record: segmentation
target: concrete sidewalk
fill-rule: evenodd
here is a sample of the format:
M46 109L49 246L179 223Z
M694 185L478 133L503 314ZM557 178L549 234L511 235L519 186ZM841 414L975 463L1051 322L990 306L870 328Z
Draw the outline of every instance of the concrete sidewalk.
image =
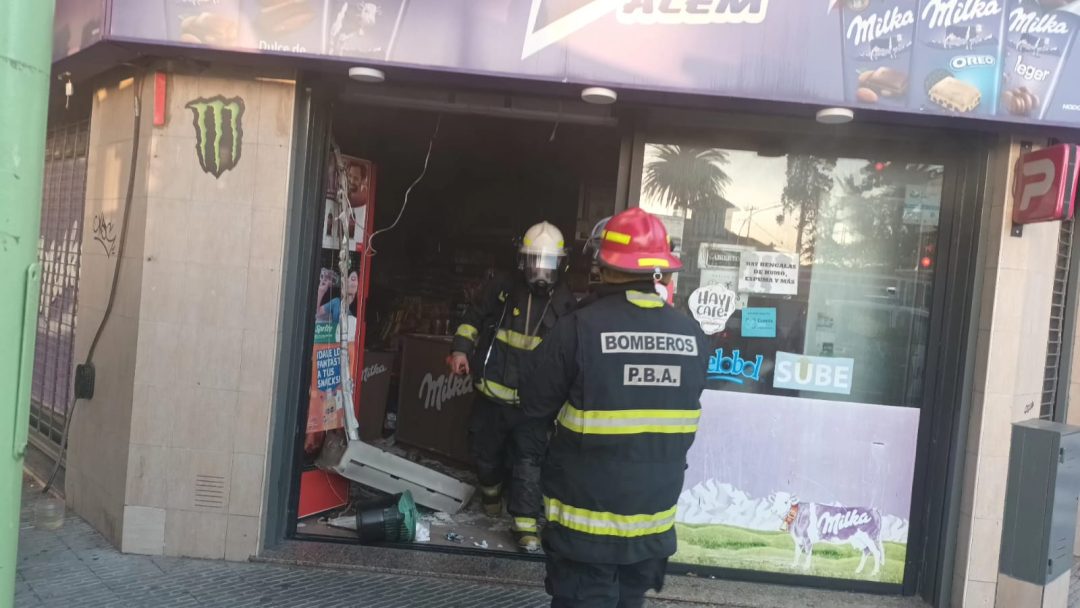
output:
M446 579L276 565L128 555L120 554L83 520L69 514L60 530L37 529L34 525L34 507L43 501L38 483L24 483L15 605L19 608L46 607L105 607L242 606L403 608L429 608L540 608L548 606L550 600L541 589ZM687 605L653 601L652 607L674 608Z

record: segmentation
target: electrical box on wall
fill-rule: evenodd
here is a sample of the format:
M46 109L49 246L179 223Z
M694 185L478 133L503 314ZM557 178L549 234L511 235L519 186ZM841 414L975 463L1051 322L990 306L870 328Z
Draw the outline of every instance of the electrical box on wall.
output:
M1032 420L1013 424L1001 550L1000 574L1040 586L1045 585L1070 571L1073 564L1073 548L1080 491L1080 427L1066 425L1043 420Z

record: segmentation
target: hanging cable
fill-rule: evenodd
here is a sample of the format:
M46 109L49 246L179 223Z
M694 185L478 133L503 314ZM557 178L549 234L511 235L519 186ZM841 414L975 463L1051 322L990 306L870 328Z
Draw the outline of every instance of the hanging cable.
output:
M137 73L133 79L133 92L134 96L132 138L125 200L114 269L107 301L102 318L96 330L82 366L91 366L95 352L112 312L118 288L121 266L123 262L131 207L133 199L141 131L142 95L143 73ZM73 398L68 409L56 461L47 481L44 485L42 493L47 493L51 488L62 465L66 453L72 418L75 414L78 398Z
M427 172L434 144L438 135L440 128L443 115L439 113L435 127L430 139L423 165L422 171L406 190L401 208L395 220L390 226L376 231L369 237L366 252L368 255L373 256L378 254L373 245L375 237L383 233L393 230L398 224L402 218L407 206L411 192L423 179Z
M352 218L352 210L349 198L349 178L344 158L337 143L332 140L331 150L338 180L335 198L339 208L338 218L340 226L340 236L338 252L342 291L341 303L339 307L338 334L340 390L335 393L336 408L344 414L346 437L353 442L359 440L359 426L353 408L354 380L352 376L349 352L349 344L351 336L349 329L349 306L345 304L344 296L350 270L350 244L349 225Z

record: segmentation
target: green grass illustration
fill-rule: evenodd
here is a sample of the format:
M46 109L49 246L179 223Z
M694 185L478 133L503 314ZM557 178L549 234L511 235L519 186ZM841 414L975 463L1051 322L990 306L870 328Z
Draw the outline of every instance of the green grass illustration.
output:
M906 545L888 542L884 543L885 563L878 576L870 576L873 569L873 557L869 558L862 574L855 575L862 553L847 545L817 544L814 549L812 566L809 572L791 567L795 546L789 532L765 532L721 525L696 525L676 524L678 539L678 552L670 560L675 563L743 569L892 583L902 583L906 553Z

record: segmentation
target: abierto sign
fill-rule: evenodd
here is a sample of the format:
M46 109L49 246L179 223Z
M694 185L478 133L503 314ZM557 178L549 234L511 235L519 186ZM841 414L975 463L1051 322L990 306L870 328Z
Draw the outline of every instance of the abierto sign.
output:
M1075 144L1061 144L1025 154L1018 159L1014 170L1013 205L1013 223L1022 224L1068 219L1072 218L1077 190L1078 168L1077 158L1080 151Z

